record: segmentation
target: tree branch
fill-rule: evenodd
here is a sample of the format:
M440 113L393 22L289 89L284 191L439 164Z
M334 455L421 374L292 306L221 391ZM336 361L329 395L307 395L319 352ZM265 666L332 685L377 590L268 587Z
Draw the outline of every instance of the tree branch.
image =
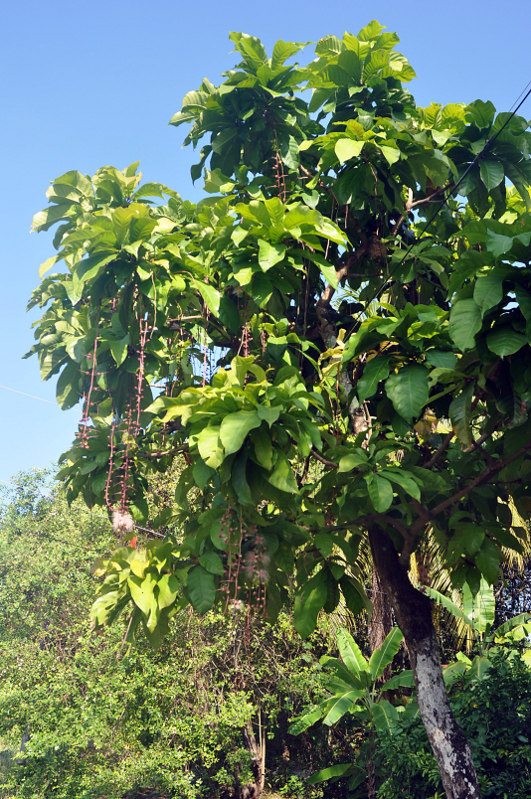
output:
M327 459L322 456L314 449L312 449L310 454L317 460L329 468L333 468L337 469L339 465L338 463L332 461Z
M445 438L439 448L430 459L423 464L421 464L422 468L430 469L439 459L443 454L449 445L451 441L454 436L454 432L452 430Z
M153 453L143 452L139 452L139 456L149 460L153 460L170 455L183 452L188 451L188 444L185 444L166 450Z
M430 511L427 511L429 521L470 493L475 488L482 484L504 468L510 463L531 449L531 442L509 457L497 462L490 466L468 484L460 489L451 496L441 502ZM424 514L411 526L411 534L416 536L427 522Z

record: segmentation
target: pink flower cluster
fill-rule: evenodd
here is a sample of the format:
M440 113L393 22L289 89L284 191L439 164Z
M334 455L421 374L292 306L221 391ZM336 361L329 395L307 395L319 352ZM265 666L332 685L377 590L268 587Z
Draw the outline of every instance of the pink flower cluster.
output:
M135 525L132 516L127 512L123 512L119 510L114 510L112 514L112 519L113 531L125 534L133 532Z

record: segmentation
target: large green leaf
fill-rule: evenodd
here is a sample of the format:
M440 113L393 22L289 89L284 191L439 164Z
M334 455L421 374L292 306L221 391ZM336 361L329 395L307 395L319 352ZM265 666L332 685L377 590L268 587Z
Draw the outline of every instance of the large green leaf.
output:
M353 158L357 158L360 154L365 144L365 141L358 141L348 138L344 138L338 140L335 146L335 152L341 164Z
M362 378L358 382L356 388L357 388L358 398L360 403L373 396L376 391L379 381L387 379L390 369L389 358L383 357L376 357L369 360L364 369Z
M277 461L274 469L267 479L269 483L280 490L285 492L294 494L298 493L298 487L294 473L289 461L283 453L277 451Z
M254 446L255 457L258 463L267 470L271 470L273 463L273 448L271 438L268 432L264 428L260 427L254 431L251 438Z
M371 604L364 587L360 581L347 574L340 579L340 587L344 597L347 606L352 613L357 614L364 610L369 612L371 608Z
M240 450L249 432L253 429L261 426L261 420L256 411L248 411L242 410L226 415L222 420L219 432L220 439L227 455L236 452Z
M274 70L283 65L286 60L301 50L305 45L305 43L295 42L286 42L282 40L278 40L274 46L271 61L271 65Z
M358 449L354 452L348 453L340 458L338 470L340 473L350 471L361 466L368 466L368 457L364 450Z
M369 496L375 510L380 513L387 512L393 501L393 491L391 483L386 479L376 474L372 473L364 476L367 483Z
M422 591L452 613L455 617L464 621L465 623L470 625L470 620L465 613L463 609L449 598L437 590L423 584Z
M491 662L487 656L477 655L473 659L469 671L477 680L482 680L491 668Z
M315 628L319 611L323 608L328 596L328 577L325 570L321 569L318 573L308 580L298 591L295 598L294 609L294 626L298 633L304 638L311 634Z
M282 406L273 406L259 405L256 410L256 412L260 420L266 421L269 426L270 427L278 420L283 410Z
M328 711L323 720L324 725L331 726L341 719L350 709L355 702L363 696L363 691L355 689L346 693L331 700L328 707Z
M462 299L455 302L450 311L449 326L450 336L460 350L465 351L471 349L475 346L475 337L482 325L481 311L479 307L473 299Z
M263 271L267 271L276 264L283 260L286 250L286 246L282 244L274 244L262 239L258 239L259 249L258 261Z
M505 357L515 353L527 344L527 337L517 332L512 328L506 325L494 328L486 337L487 346L492 352L501 357Z
M475 562L477 567L488 582L493 585L497 582L499 575L500 555L499 551L495 545L490 539L486 538L483 542L481 548L476 556Z
M197 446L200 454L207 465L214 469L218 468L224 460L225 454L220 439L220 426L214 425L209 425L199 433L197 440Z
M514 241L514 237L495 232L494 230L488 229L487 236L487 246L489 251L496 257L500 257L509 251L512 247Z
M443 677L446 687L448 688L452 686L454 682L455 682L461 678L467 669L466 664L460 661L457 661L443 668Z
M218 554L212 551L202 554L199 558L199 563L209 573L222 576L224 573L224 568L222 560Z
M374 651L369 661L369 670L374 681L382 675L387 665L391 663L399 649L403 636L401 631L398 627L394 627L388 634L382 644L382 646Z
M154 590L157 582L154 576L149 572L143 579L134 575L130 576L127 581L133 601L146 617L149 617L153 608L157 603L154 594Z
M413 672L411 670L407 670L395 675L385 682L381 687L382 692L392 690L396 690L397 688L404 687L413 688L415 684Z
M60 407L64 410L74 407L80 400L80 395L77 387L79 378L79 367L73 363L68 363L61 373L57 381L56 392L57 401Z
M397 373L390 375L385 384L386 391L396 411L407 421L411 423L413 419L419 417L428 399L429 394L428 383L428 372L423 366L412 364L401 368Z
M110 340L109 344L112 355L117 365L120 366L126 358L128 353L128 346L130 342L130 337L127 333L123 338Z
M401 152L398 148L384 145L379 145L378 149L379 149L384 156L386 160L390 166L397 162L401 156Z
M231 477L232 486L236 494L239 503L243 505L252 505L255 500L247 479L247 474L248 458L244 455L238 455L234 461L232 466Z
M379 474L402 488L405 492L416 500L420 500L421 497L419 485L407 470L397 467L388 467L380 470Z
M449 407L449 414L460 441L463 445L468 446L472 443L472 431L471 427L472 413L471 407L473 392L473 385L469 383L459 395L452 400Z
M333 778L337 778L346 776L352 773L356 770L357 766L351 762L346 764L338 764L324 768L318 772L313 774L307 779L307 783L311 785L329 780Z
M209 311L216 316L218 315L220 306L221 296L219 291L213 286L206 282L194 281L193 282L196 288L200 293Z
M403 707L398 708L393 705L387 700L381 700L372 705L371 712L375 727L379 734L393 735L402 729L400 725L400 718L404 711Z
M204 613L211 608L215 600L215 587L213 575L200 566L196 566L187 574L187 588L193 607L200 613Z
M474 288L474 300L480 309L482 315L501 301L503 296L503 277L496 269L479 277L476 281Z
M482 576L479 590L473 595L468 583L464 582L462 596L463 610L470 621L470 625L477 631L481 633L489 632L494 622L495 612L495 601L494 592L492 587Z
M333 264L329 263L319 252L309 252L306 257L314 262L319 268L321 272L329 284L335 289L338 285L338 278L336 268Z
M479 165L481 179L489 192L503 181L505 176L503 164L499 161L495 159L486 157L480 160Z
M315 708L299 717L289 726L288 731L291 735L298 735L307 729L318 721L322 719L323 715L323 711L321 705Z
M367 671L368 667L368 662L362 654L360 648L349 633L344 629L340 629L337 634L337 644L342 659L345 665L354 675L358 675L362 672Z
M506 636L517 628L527 624L531 619L531 613L525 612L510 619L495 629L494 634L495 638L498 639Z
M168 607L173 604L179 592L180 585L174 574L165 574L158 580L157 584L159 593L158 594L157 602L160 608Z

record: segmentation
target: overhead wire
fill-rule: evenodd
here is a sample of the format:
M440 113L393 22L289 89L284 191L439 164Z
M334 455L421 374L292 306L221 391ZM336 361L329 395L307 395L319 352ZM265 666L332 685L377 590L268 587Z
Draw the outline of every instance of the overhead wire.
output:
M21 390L10 387L4 385L0 385L0 389L1 389L15 393L33 399L49 404L56 405L56 402L25 392Z

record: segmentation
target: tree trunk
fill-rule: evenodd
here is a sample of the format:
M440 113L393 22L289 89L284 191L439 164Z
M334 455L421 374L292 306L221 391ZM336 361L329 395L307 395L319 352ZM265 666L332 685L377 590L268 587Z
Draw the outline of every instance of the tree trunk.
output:
M372 606L372 611L369 626L369 643L371 655L377 649L381 647L387 635L391 630L393 625L392 612L389 596L383 589L377 569L373 567L372 578L372 594L371 598ZM391 676L391 666L389 665L385 670L380 681L385 683Z
M244 730L244 736L248 750L251 754L253 771L255 782L247 785L241 790L241 799L259 799L265 787L265 736L262 727L262 718L260 708L258 712L259 738L257 742L252 722L248 721Z
M380 528L375 526L368 531L373 557L383 590L389 594L399 627L403 632L413 670L420 714L440 770L443 786L448 799L480 799L481 795L468 741L455 721L449 702L443 678L436 635L431 616L431 606L428 598L412 586L406 571L400 563L397 552L391 540Z

